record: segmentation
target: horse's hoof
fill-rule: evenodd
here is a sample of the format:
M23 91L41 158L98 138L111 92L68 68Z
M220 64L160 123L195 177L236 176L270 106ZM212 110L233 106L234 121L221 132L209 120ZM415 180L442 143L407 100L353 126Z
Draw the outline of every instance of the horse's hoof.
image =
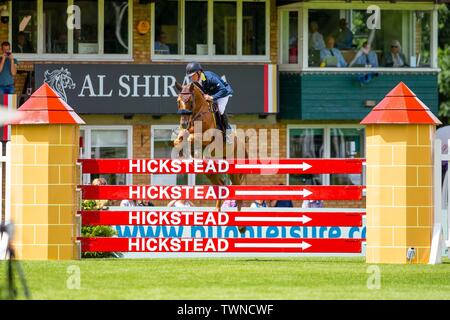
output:
M245 233L246 231L246 227L244 226L239 226L238 229L241 234Z

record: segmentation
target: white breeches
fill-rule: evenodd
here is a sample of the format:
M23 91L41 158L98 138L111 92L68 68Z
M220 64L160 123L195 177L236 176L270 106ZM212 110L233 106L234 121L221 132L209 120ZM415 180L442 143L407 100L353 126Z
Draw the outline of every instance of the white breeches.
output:
M230 96L226 96L226 97L221 98L217 100L218 107L220 114L223 114L225 111L226 106L228 102Z

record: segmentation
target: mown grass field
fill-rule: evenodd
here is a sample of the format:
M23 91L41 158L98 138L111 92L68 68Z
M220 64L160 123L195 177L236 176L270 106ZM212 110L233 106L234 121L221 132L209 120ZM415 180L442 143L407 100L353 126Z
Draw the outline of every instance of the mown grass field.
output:
M379 289L368 289L367 284L369 278L372 274L367 273L369 265L365 263L363 258L305 258L257 258L173 259L90 259L79 261L30 261L22 262L33 299L450 299L450 262L447 258L443 264L434 266L424 265L379 265L381 278ZM71 283L73 273L68 272L73 265L78 266L80 271L80 289L69 289L67 283ZM5 262L0 263L1 277L0 288L4 289L5 281Z

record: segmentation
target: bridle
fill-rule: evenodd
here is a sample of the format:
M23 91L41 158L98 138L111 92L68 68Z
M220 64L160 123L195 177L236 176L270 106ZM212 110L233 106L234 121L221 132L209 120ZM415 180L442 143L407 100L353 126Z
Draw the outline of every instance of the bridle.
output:
M194 122L206 113L208 113L212 112L212 102L208 102L209 106L207 111L202 111L195 114L194 115L192 110L190 110L182 109L178 109L178 114L183 115L189 116L188 127L186 128L188 128L192 127ZM191 109L192 109L195 104L195 94L192 92L180 92L182 99L181 99L185 104L190 102L191 104ZM200 91L203 96L204 92L201 86L197 82L193 82L193 83ZM184 97L189 96L186 98Z

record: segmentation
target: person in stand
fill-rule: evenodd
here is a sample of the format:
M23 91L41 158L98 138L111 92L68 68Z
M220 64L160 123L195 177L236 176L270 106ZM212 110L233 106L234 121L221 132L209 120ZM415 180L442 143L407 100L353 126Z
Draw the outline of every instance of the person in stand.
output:
M237 204L236 200L225 200L222 205L221 208L222 211L227 211L227 209L232 209L237 208Z
M30 41L28 41L27 36L24 31L20 31L17 36L17 40L14 46L14 52L19 53L33 53L34 51Z
M194 205L191 201L186 199L187 200L183 200L179 199L181 200L173 200L169 202L167 206L169 207L184 208L193 207Z
M161 31L157 34L156 39L156 40L154 44L154 48L155 54L170 54L170 48L166 43L167 37L165 33Z
M136 200L132 200L126 199L127 200L123 200L120 202L120 206L123 207L133 207L138 206L138 202Z
M399 41L394 39L391 43L391 45L390 52L384 55L383 60L383 66L388 67L400 68L401 67L408 67L408 66L405 55L402 53L401 49L401 45Z
M277 207L290 208L294 208L292 200L272 200L270 203L270 207ZM279 185L283 186L285 184L281 183Z
M14 77L17 72L17 67L18 61L14 57L11 51L11 47L9 42L6 41L1 44L2 53L2 57L0 63L0 94L15 94Z
M342 18L339 22L339 31L336 35L336 47L341 50L347 49L351 49L353 45L353 38L354 36L351 30L348 28L346 19Z
M215 73L211 71L204 71L199 62L190 62L186 68L186 74L192 82L195 82L200 85L204 93L204 97L207 101L211 101L213 104L213 110L218 109L218 113L225 136L225 140L227 144L232 144L231 129L226 112L226 107L230 97L233 93L233 90L229 83L224 80Z
M312 50L321 50L325 48L325 44L324 39L321 33L318 32L319 28L318 24L315 20L310 23L309 44L309 49Z
M267 206L266 202L263 200L256 200L251 204L250 208L266 208Z
M370 44L366 41L365 41L362 46L359 57L356 60L354 64L359 65L364 65L368 67L378 67L378 58L375 52L371 50L371 48Z
M91 210L105 210L109 209L108 207L110 204L109 200L84 200L83 203L83 207L87 207ZM107 183L106 179L102 178L97 178L92 181L92 185L95 186L100 186L107 185Z
M342 54L339 49L335 48L335 40L333 36L328 36L326 42L326 48L322 49L320 52L320 56L321 62L325 64L326 67L347 67L347 64Z
M323 200L304 200L302 204L302 208L323 208L324 206Z

